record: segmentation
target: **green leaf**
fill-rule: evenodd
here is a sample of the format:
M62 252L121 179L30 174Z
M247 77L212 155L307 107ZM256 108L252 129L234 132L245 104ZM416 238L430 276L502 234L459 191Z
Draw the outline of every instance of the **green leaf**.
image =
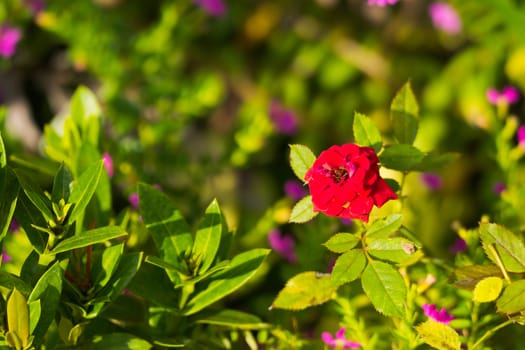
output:
M31 333L32 335L40 319L42 312L40 300L37 300L32 302L28 302L29 310L30 335Z
M153 265L147 264L143 264L141 268L129 284L129 288L135 293L139 295L153 305L168 308L175 308L178 302L179 294L173 288L173 284L169 279L165 271Z
M456 280L454 283L455 287L469 290L473 290L478 283L482 280L488 277L503 277L501 270L497 266L493 265L472 265L468 266L462 267L454 269L454 273Z
M191 231L181 214L172 203L168 196L151 186L140 183L138 188L140 208L144 222L153 239L158 250L161 258L168 263L176 266L178 270L183 271L186 269L185 260L187 255L191 250L193 243L193 239ZM188 275L190 271L185 271Z
M17 276L2 270L0 270L0 286L10 290L12 289L16 289L24 295L28 295L31 291L31 287L28 285L21 279Z
M290 223L304 223L312 219L319 214L318 212L314 212L313 207L312 197L309 195L303 198L298 202L296 203L291 212L289 220Z
M7 301L7 318L8 328L9 332L12 332L21 342L21 344L24 348L28 343L29 335L29 311L26 299L22 293L21 293L15 288L12 292Z
M91 350L105 350L109 349L114 350L148 350L152 348L152 344L145 340L137 337L134 335L126 333L108 333L110 334L97 335L93 338L91 346L88 348Z
M230 294L239 288L253 276L259 268L263 261L270 251L269 249L254 249L241 253L237 255L232 259L229 267L219 272L207 280L201 291L191 298L183 311L183 315L190 315L195 313Z
M428 172L435 171L440 169L444 166L456 160L461 156L457 153L442 153L444 154L426 153L420 163L414 166L413 170L417 171Z
M0 169L4 168L6 166L7 162L6 152L5 147L1 133L0 131Z
M525 310L525 280L520 280L513 282L506 287L500 297L497 301L496 305L499 312L507 314L512 314L520 312Z
M503 280L498 277L487 277L478 282L473 292L473 300L476 302L490 302L496 300L501 292L503 285Z
M235 310L226 309L224 310L219 310L206 315L203 317L196 320L196 323L207 324L228 327L228 328L248 330L253 330L269 328L270 325L262 322L260 318L254 315L246 313L241 311Z
M5 167L0 169L0 191L1 195L0 206L0 243L6 235L8 231L16 206L19 190L19 185L15 175L10 168Z
M40 174L45 175L51 178L56 174L56 170L58 165L59 164L47 158L43 158L40 156L31 155L27 154L14 154L9 157L11 162L17 165L17 169L21 169L32 172L33 176L36 173Z
M386 238L395 232L398 231L402 224L402 219L403 219L401 214L392 214L382 219L380 219L374 222L367 228L366 233L366 239Z
M70 184L72 183L73 179L72 175L64 164L61 164L57 173L54 178L53 187L51 197L51 201L54 203L59 203L60 199L64 199L65 203L68 203L69 198L70 194Z
M355 247L360 241L360 237L358 234L344 233L336 233L326 242L323 245L329 250L336 253L343 253Z
M374 122L371 121L371 119L364 115L356 112L354 115L353 128L354 139L357 144L364 146L372 147L376 153L381 149L382 145L382 138L380 133Z
M27 237L36 251L41 254L44 252L47 239L48 236L33 226L46 227L47 223L39 211L29 199L22 190L22 192L20 192L15 211L15 216L18 222L23 227Z
M70 224L83 217L85 209L96 191L103 169L103 160L98 161L81 174L78 180L73 180L69 203L75 204L68 218L68 223Z
M288 281L283 289L279 293L273 302L271 307L275 308L291 310L301 310L306 308L324 303L332 299L336 296L337 286L332 283L330 275L311 271L303 272L293 277Z
M30 179L20 171L17 171L16 174L18 181L22 187L23 191L27 197L33 204L44 218L46 223L46 227L49 221L54 221L54 215L51 210L51 203L49 199L45 197L42 189Z
M405 312L404 304L405 306L407 290L405 283L400 273L389 264L379 261L369 261L361 277L362 287L377 311L388 316L404 317Z
M221 239L222 227L222 215L218 204L216 200L213 200L206 210L204 217L198 227L195 238L192 251L192 256L196 259L200 260L200 266L198 270L199 274L206 272L212 264L216 256Z
M483 247L488 257L496 264L498 264L498 258L489 247L490 245L494 245L496 251L504 266L507 271L520 273L525 271L525 247L522 240L515 235L514 233L500 225L489 223L480 223L480 239L481 237Z
M404 238L398 237L392 238L383 238L367 239L367 249L370 255L380 259L400 263L412 257L412 256L416 251L416 247L414 243Z
M124 250L124 243L120 243L106 248L93 254L92 280L96 290L100 289L105 286L112 276L117 268Z
M295 174L300 180L304 182L305 175L307 171L311 168L316 159L315 154L306 146L298 144L290 145L290 163L291 167Z
M379 158L381 165L387 168L395 170L404 171L410 171L417 170L419 165L424 158L425 154L413 146L406 144L396 144L385 147L379 156Z
M41 316L32 335L34 336L34 343L38 346L46 333L49 327L55 318L59 305L62 289L62 280L65 269L67 265L67 261L65 262L57 262L44 273L38 281L28 299L30 303L39 300L41 308L45 311Z
M412 144L417 134L418 129L419 107L416 99L413 93L409 82L407 82L398 92L394 98L390 109L395 138L402 144Z
M59 243L52 249L51 254L56 254L67 251L84 247L98 243L100 243L116 238L127 236L127 234L122 227L118 226L108 226L104 227L85 231L69 238L65 239Z
M417 332L422 338L425 343L431 346L436 349L443 350L461 350L461 343L460 338L457 332L451 327L445 324L433 320L429 320L420 324L415 327Z
M96 97L86 86L79 86L71 98L71 105L70 107L71 117L81 129L85 129L86 121L94 117L96 121L101 114L101 109ZM91 135L92 137L85 139L94 145L97 145L98 141L98 133Z
M358 278L365 267L366 263L366 258L362 250L358 249L354 249L346 252L337 258L331 274L332 278L332 283L338 286L353 281Z

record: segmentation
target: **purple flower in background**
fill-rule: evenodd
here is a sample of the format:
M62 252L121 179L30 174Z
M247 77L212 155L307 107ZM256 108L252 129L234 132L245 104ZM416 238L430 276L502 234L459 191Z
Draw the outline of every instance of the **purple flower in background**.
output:
M498 195L501 195L502 193L506 188L506 187L505 183L501 182L496 182L493 186L493 192Z
M400 0L368 0L368 5L370 5L382 7L395 4Z
M500 92L494 88L489 88L486 94L489 102L494 105L501 103L512 104L516 103L520 97L519 91L517 88L510 86L505 86Z
M226 12L226 6L223 0L195 0L195 3L203 9L204 11L213 16L219 17L223 16Z
M439 190L442 186L442 178L438 175L434 173L422 173L420 177L421 180L425 186L429 189L433 191Z
M134 192L128 196L128 200L131 206L136 210L138 210L139 206L139 198L138 193Z
M454 319L454 317L453 316L448 314L447 310L444 308L438 311L435 304L424 304L423 303L422 308L426 316L436 321L444 324L448 324L450 321Z
M294 249L295 243L291 236L287 236L281 235L280 231L276 229L269 231L268 240L271 247L274 250L282 256L291 263L296 263L297 259Z
M517 131L517 139L518 143L521 148L525 149L525 125L523 125L519 127Z
M18 28L12 27L4 23L0 28L0 56L5 58L9 58L13 56L16 50L17 43L18 43L22 36L21 32Z
M10 223L8 230L10 232L14 232L18 231L20 227L16 220L13 218Z
M359 348L362 346L358 342L354 342L349 340L345 337L345 328L341 327L336 333L335 338L328 332L323 332L321 335L322 340L325 344L334 349L338 349L342 350Z
M11 255L10 257L9 254L4 250L2 250L2 259L1 257L2 263L8 263L12 261Z
M465 252L468 248L466 241L461 238L462 237L457 237L456 239L450 248L450 252L453 254L457 254L460 253Z
M286 196L295 201L298 201L303 198L307 193L307 191L299 180L289 180L285 182L284 187L284 191L286 195Z
M105 152L107 153L103 153L102 157L104 165L104 166L109 177L113 177L114 173L114 169L113 162L112 158L109 153Z
M343 225L345 225L349 226L353 224L353 220L348 218L341 218L340 220Z
M45 7L45 2L42 0L24 0L24 2L25 6L29 8L33 14L34 15L36 15L43 11Z
M283 134L290 135L294 134L297 130L298 126L297 119L296 115L290 110L285 108L279 101L274 100L270 103L269 112L270 118L274 126L277 131Z
M444 2L435 2L429 5L429 13L433 23L435 27L447 33L452 34L456 34L460 32L462 28L462 23L460 18L455 9L450 5Z

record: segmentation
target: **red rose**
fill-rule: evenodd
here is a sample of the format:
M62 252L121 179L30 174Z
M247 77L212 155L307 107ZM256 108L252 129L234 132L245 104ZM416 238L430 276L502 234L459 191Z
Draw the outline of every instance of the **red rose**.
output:
M379 175L378 159L373 149L369 147L361 147L354 144L345 144L341 146L335 145L322 152L305 175L304 179L308 184L312 198L314 211L341 218L358 219L368 222L369 214L373 206L381 207L386 202L391 199L397 199L397 196Z

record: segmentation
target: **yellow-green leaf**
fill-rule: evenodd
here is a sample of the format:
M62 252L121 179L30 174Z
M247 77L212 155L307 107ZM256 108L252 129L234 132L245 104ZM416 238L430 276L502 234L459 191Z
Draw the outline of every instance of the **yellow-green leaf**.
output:
M488 277L483 279L478 283L474 289L473 294L473 300L477 302L490 302L496 300L501 292L503 285L503 280L498 277Z
M312 151L306 146L298 144L293 144L295 145L290 145L290 164L294 172L299 179L304 182L304 178L306 173L311 167L315 161L316 157Z
M311 271L307 271L299 274L291 278L280 292L272 304L273 308L293 310L301 310L306 308L324 303L332 299L336 294L337 286L332 285L330 275Z
M436 349L443 350L461 350L461 342L458 333L454 329L447 325L431 320L429 320L416 326L416 330L422 338L425 343Z
M290 215L289 222L292 223L304 223L314 218L318 213L313 211L313 206L312 197L309 195L303 198L298 202L294 206Z
M29 310L26 299L22 293L21 293L15 288L12 292L7 302L7 318L8 328L9 332L13 333L21 342L22 346L26 346L28 341L30 325L29 320Z

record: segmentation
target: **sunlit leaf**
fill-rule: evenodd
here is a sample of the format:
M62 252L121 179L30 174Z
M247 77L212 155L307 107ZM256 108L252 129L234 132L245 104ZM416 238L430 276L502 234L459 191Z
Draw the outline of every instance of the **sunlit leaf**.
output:
M337 286L332 283L330 275L311 271L303 272L295 276L288 280L285 286L280 292L272 304L272 308L292 310L301 310L306 308L324 303L334 298L336 294Z
M112 239L126 236L128 234L119 226L109 226L86 231L63 240L54 247L51 252L53 254L57 254L62 252L80 248L95 244L104 242Z
M407 292L405 283L400 273L389 264L379 261L369 261L361 277L362 285L365 292L370 299L376 310L388 316L392 316L403 317L405 313L405 300Z
M477 302L490 302L496 300L500 293L503 287L503 280L498 277L487 277L478 282L474 289L473 294L473 300Z
M29 312L26 297L15 288L12 292L7 301L7 320L8 328L9 332L11 332L20 340L23 347L27 346L29 335L30 335L29 330L30 327L29 322Z
M204 316L204 317L197 319L196 323L216 325L223 326L231 328L240 329L263 329L271 327L269 324L263 322L260 318L256 316L242 311L226 309L213 312Z
M16 177L12 170L7 167L0 167L0 191L1 195L0 206L0 243L7 233L14 213L17 202L19 190L19 185Z
M461 350L461 341L459 336L457 332L451 327L445 324L431 320L428 320L416 326L416 330L426 344L427 344L438 350Z
M412 257L417 249L414 243L404 238L398 237L392 238L385 238L367 239L367 252L374 257L384 260L400 263Z
M299 200L292 209L289 220L290 223L304 223L312 219L319 214L318 212L314 212L313 207L312 196L308 195Z
M290 164L295 174L300 180L304 182L304 178L306 173L312 166L316 158L315 154L306 146L298 144L290 145Z
M208 207L203 218L198 227L195 238L192 251L192 256L200 261L199 273L204 273L212 264L214 260L221 241L222 225L222 215L218 204L215 199Z
M502 226L490 223L480 223L480 237L482 241L483 247L488 257L497 265L500 258L506 270L512 272L525 272L525 247L522 240L515 235L514 233ZM499 259L490 248L489 245L493 245L499 257Z
M501 270L495 265L472 265L468 266L460 267L454 270L454 273L456 280L453 284L457 287L469 290L473 290L478 283L482 280L488 277L503 277Z
M381 165L387 168L395 170L404 171L408 171L417 170L420 163L424 158L425 154L413 146L406 144L395 144L384 148L384 149L379 156L379 158Z
M84 211L96 190L103 170L103 161L101 160L91 166L81 174L79 178L73 182L70 197L70 203L75 204L68 218L68 223L72 223L84 215Z
M397 140L403 144L412 144L417 134L418 129L419 107L411 88L410 82L407 82L398 92L394 98L390 109L394 132Z
M374 123L371 119L364 115L359 113L354 114L353 128L353 132L355 141L358 145L372 147L376 153L381 149L382 145L382 138L380 133L378 129Z
M357 234L345 233L337 233L331 237L328 241L323 244L326 248L333 252L338 253L343 253L353 248L360 242L360 238Z
M516 313L525 310L525 280L520 280L513 282L506 287L496 303L498 311L503 313L510 314Z
M353 249L346 252L337 258L331 273L332 281L333 285L341 285L352 281L358 278L365 267L366 263L366 258L362 250L358 249Z
M374 222L367 228L366 233L366 239L379 238L386 238L390 235L395 232L401 227L402 223L402 214L392 214L384 218L378 220Z

